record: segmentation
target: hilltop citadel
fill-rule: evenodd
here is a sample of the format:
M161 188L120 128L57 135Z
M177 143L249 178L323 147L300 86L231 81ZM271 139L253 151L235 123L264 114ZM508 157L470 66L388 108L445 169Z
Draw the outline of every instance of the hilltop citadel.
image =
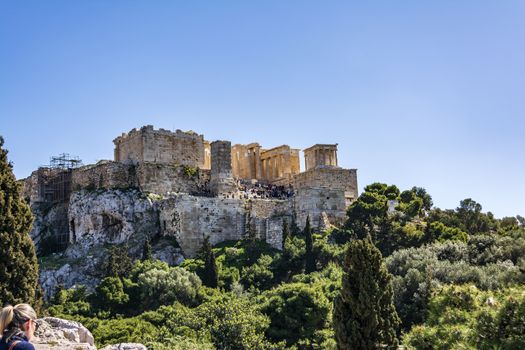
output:
M230 141L205 141L204 136L193 132L172 131L145 126L121 135L114 140L114 160L78 167L67 159L60 166L39 168L23 181L25 197L29 200L36 218L31 235L38 246L50 240L63 248L76 245L84 246L85 251L98 244L130 242L139 244L142 239L173 238L179 246L184 257L193 257L202 244L204 237L209 236L212 243L240 239L245 235L248 225L252 225L258 237L277 248L281 247L283 219L303 227L308 215L314 227L343 223L347 206L358 197L356 169L344 169L338 166L337 144L317 144L304 150L306 170L300 171L300 151L287 145L264 150L258 143L231 145Z

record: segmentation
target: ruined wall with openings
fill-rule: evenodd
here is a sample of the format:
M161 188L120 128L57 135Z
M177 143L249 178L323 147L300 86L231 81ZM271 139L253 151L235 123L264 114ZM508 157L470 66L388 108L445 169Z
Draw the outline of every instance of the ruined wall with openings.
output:
M280 249L282 242L282 219L291 220L291 207L289 201L277 200L254 200L250 201L238 199L199 197L182 194L171 197L159 202L159 218L161 235L165 237L172 237L176 238L186 257L193 257L202 246L205 236L209 236L211 244L216 244L228 240L239 240L246 236L247 226L250 219L255 230L257 237L267 242L274 247Z

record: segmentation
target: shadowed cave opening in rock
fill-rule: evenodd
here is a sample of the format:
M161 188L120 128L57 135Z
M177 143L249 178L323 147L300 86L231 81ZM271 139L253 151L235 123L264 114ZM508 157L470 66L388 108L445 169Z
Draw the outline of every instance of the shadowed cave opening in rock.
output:
M123 228L123 225L122 220L119 219L114 216L104 213L102 215L101 213L102 223L102 228L109 238L112 240L116 239L120 234Z

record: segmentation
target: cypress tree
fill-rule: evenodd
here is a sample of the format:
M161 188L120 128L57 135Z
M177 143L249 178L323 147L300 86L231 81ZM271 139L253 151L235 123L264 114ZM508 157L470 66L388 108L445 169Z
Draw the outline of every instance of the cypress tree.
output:
M283 218L282 227L282 247L283 251L285 247L285 242L286 240L289 235L289 229L287 220Z
M293 217L292 215L291 227L291 231L290 229L291 236L297 237L298 236L301 234L301 231L297 223L295 215Z
M345 272L343 276L341 293L334 299L334 310L333 321L337 344L339 350L348 350L397 349L396 330L400 322L393 302L393 289L391 283L391 276L386 269L380 252L368 238L363 240L355 240L350 243L345 257L344 268Z
M217 288L218 284L218 270L215 255L212 248L211 244L209 241L209 236L206 236L203 244L202 251L202 255L204 262L204 270L202 276L202 280L203 284L209 287L213 288Z
M309 216L307 216L306 223L303 233L305 240L306 247L305 258L305 267L306 273L310 273L316 270L316 265L315 256L313 250L313 240L312 233Z
M152 247L149 239L146 239L146 240L144 243L142 255L142 259L141 260L143 261L152 259Z
M3 149L4 140L0 136L0 306L9 303L14 304L23 302L35 305L39 303L37 290L38 284L38 264L34 244L29 235L33 219L29 206L22 198L20 186L17 182L12 170L12 164L7 161L7 150Z

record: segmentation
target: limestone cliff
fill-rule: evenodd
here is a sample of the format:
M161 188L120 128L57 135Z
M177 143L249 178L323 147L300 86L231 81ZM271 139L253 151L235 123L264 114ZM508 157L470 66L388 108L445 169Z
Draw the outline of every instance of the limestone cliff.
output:
M73 192L67 206L60 204L48 208L45 215L39 216L40 211L34 211L37 217L32 234L34 238L44 236L43 230L59 221L67 223L67 249L62 253L43 259L41 266L41 283L48 297L52 295L57 285L69 288L76 284L84 284L91 290L105 273L100 268L110 245L118 244L127 248L131 257L139 258L146 239L153 243L153 256L174 265L179 264L186 258L195 256L207 235L213 244L229 240L241 240L246 233L248 224L255 228L257 236L277 248L281 247L281 231L283 218L291 222L292 204L290 200L278 199L226 198L195 196L187 194L175 194L164 196L145 193L136 189L101 189L92 191L84 190ZM56 211L61 214L52 216Z

